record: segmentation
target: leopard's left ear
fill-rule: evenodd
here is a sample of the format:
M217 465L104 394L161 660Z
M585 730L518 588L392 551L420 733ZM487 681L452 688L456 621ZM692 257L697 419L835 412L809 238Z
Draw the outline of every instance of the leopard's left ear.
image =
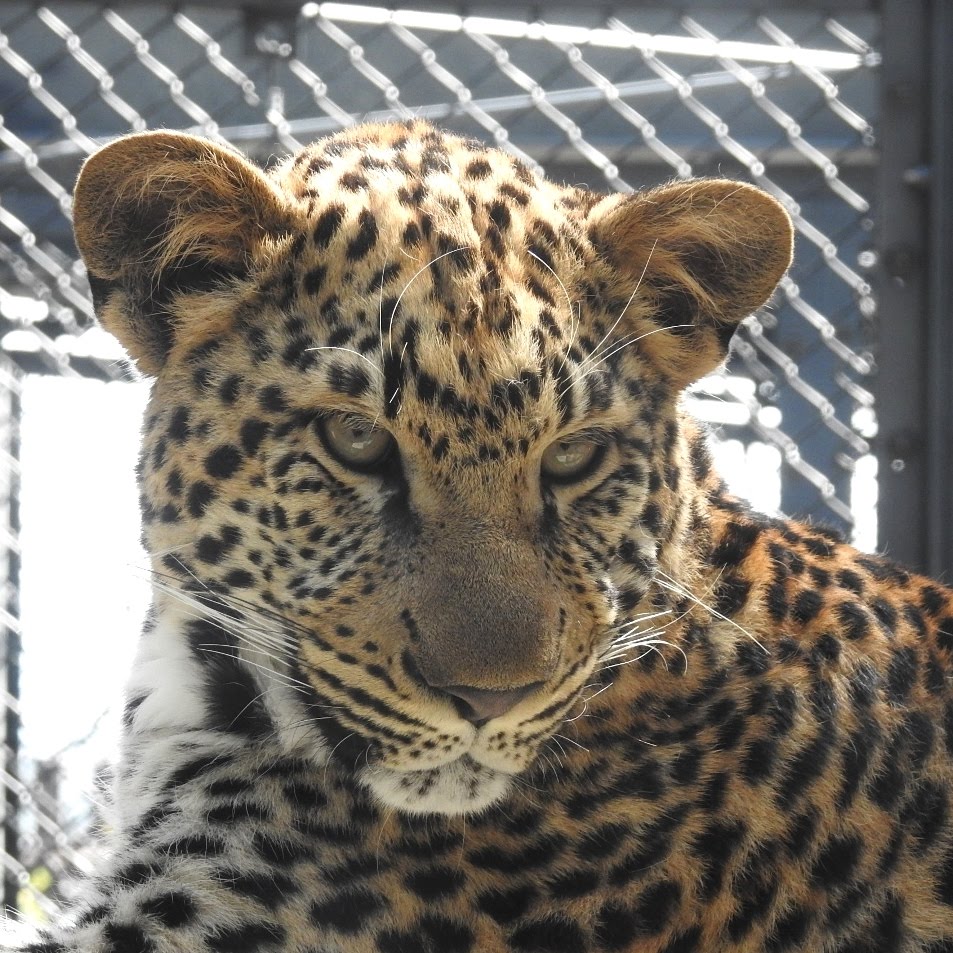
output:
M644 192L606 197L592 208L588 221L590 239L620 277L620 292L627 296L639 285L631 316L640 349L680 388L714 370L727 355L729 341L739 322L766 302L791 263L794 233L789 215L775 199L754 186L732 180L704 179L670 183Z

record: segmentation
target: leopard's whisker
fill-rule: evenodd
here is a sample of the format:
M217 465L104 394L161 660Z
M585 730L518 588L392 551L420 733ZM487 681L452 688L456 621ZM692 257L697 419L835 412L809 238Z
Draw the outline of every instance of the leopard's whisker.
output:
M656 582L661 587L688 599L718 619L732 626L752 641L767 654L768 650L754 635L734 620L720 612L694 595L685 587L659 569L657 573Z

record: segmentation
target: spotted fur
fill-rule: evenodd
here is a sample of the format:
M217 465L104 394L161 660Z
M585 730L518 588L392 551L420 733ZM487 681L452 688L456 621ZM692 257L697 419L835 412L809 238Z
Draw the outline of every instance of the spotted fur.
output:
M505 154L415 123L358 127L317 143L265 175L231 150L181 134L153 133L121 139L89 160L76 190L75 223L100 318L155 383L144 426L140 476L145 540L153 558L155 597L129 687L110 853L69 920L23 948L31 953L595 953L950 953L953 949L953 593L812 526L759 516L728 495L711 468L704 438L678 408L683 387L720 364L737 323L768 298L791 259L791 224L775 200L745 184L716 180L675 183L633 196L603 196L545 181ZM377 443L390 449L370 465L357 456Z

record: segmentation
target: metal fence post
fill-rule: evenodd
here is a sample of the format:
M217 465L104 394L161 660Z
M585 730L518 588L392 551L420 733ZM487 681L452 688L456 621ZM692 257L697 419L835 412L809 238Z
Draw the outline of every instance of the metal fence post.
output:
M20 554L19 543L19 495L20 487L19 462L21 406L19 374L7 358L0 365L0 482L0 560L5 564L0 571L5 569L0 610L0 661L2 665L1 686L8 702L0 706L4 712L3 735L3 769L14 779L19 777L20 718L17 704L19 697L21 638L19 619ZM2 839L0 849L8 858L17 859L18 851L20 797L13 785L7 785L2 806ZM15 908L20 885L10 865L4 865L3 902L5 908Z
M928 471L927 570L934 575L942 575L948 583L953 581L953 273L953 119L949 107L953 100L953 64L949 61L953 47L953 6L948 2L934 2L931 27L932 47L930 86L932 105L930 120L930 160L929 179L930 211L928 241L928 326L927 461Z
M926 442L924 410L928 388L922 371L926 363L926 206L924 191L927 173L929 79L925 51L929 49L927 0L885 0L882 9L883 62L881 80L879 210L879 283L878 374L875 381L879 426L877 449L879 469L879 547L897 560L920 569L926 569L927 512L925 503Z
M881 128L880 225L881 266L878 391L880 492L880 543L890 557L950 582L953 578L953 332L951 325L953 241L953 123L948 111L953 91L953 71L949 59L953 43L953 10L947 2L885 0L883 7L883 58Z

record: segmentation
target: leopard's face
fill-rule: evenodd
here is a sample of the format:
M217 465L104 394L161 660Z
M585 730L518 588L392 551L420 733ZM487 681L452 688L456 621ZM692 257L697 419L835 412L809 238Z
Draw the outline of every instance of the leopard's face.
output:
M208 203L175 197L163 177L151 207L139 182L122 225L141 234L144 217L161 243L149 281L116 261L137 251L93 248L85 235L82 181L77 228L102 316L156 380L145 427L141 474L146 539L155 561L159 605L188 602L199 617L189 635L195 651L236 655L256 678L279 738L349 767L384 803L406 811L456 813L483 809L518 784L567 721L581 715L617 639L630 639L663 546L692 516L680 502L689 472L676 404L681 384L723 354L729 326L695 327L699 310L663 252L653 281L651 229L612 243L622 202L547 183L504 154L415 125L374 127L320 143L265 178L233 154L217 154ZM200 163L192 139L165 136L160 152L187 151L190 172ZM211 200L233 204L212 229ZM227 231L240 207L240 236ZM620 242L635 264L616 260Z

